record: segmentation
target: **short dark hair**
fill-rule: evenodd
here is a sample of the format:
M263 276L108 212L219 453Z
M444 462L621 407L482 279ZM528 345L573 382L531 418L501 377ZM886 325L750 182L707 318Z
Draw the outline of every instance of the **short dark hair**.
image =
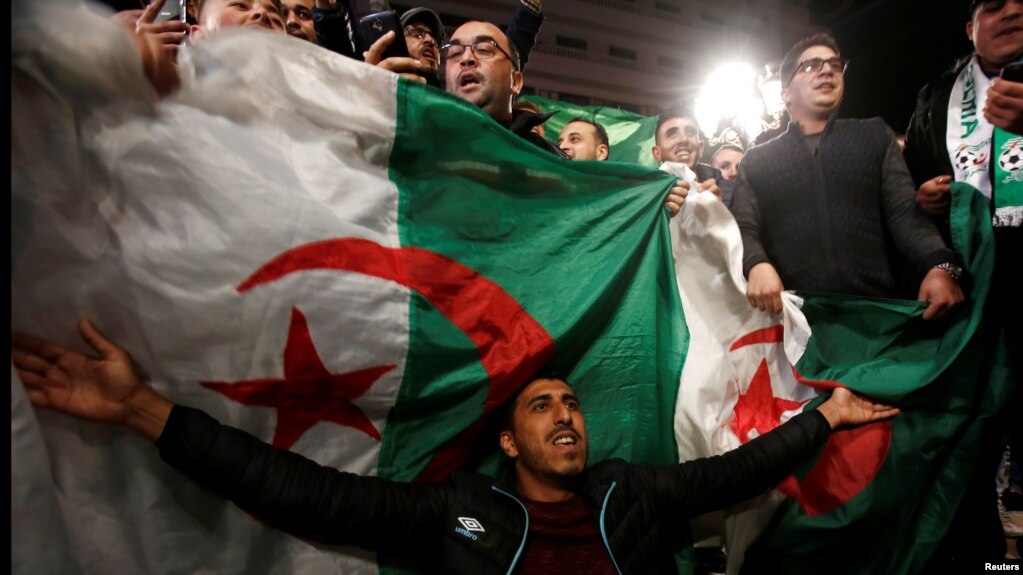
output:
M566 126L571 123L578 122L585 123L594 127L599 142L609 148L610 148L608 135L605 128L600 124L583 117L576 117L567 122Z
M509 48L509 53L512 57L512 61L513 67L515 71L521 71L521 57L519 52L514 42L505 34L505 38L508 42Z
M536 114L543 114L544 110L539 105L534 102L525 100L516 99L513 103L513 110L520 110Z
M788 52L781 63L780 72L783 87L787 87L791 82L795 74L801 54L809 48L816 46L824 46L834 51L836 55L840 55L840 51L836 41L831 35L824 33L818 33L802 39L795 44Z
M544 367L528 379L526 383L518 392L505 402L503 415L500 419L501 425L500 431L507 431L512 429L513 425L513 417L518 400L522 393L528 385L535 381L543 379L562 381L568 384L567 377L562 373L554 369Z
M700 129L698 120L694 112L690 107L683 105L677 105L663 110L659 115L655 130L655 137L664 123L675 118L689 118L696 124L698 132L700 130L700 139L705 140Z

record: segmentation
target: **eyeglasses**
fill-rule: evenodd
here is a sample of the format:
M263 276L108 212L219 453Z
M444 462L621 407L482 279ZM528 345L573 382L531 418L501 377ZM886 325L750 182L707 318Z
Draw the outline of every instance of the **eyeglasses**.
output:
M467 47L473 52L474 56L480 60L488 60L494 58L499 51L502 54L515 64L513 58L492 39L479 39L467 45L456 43L450 43L441 47L441 53L444 58L451 61L461 61Z
M848 60L840 57L836 57L827 59L821 58L811 58L800 62L796 67L792 75L789 79L790 84L797 73L802 72L808 74L814 74L820 71L825 63L829 65L830 69L837 74L843 75L847 69L848 65Z
M428 34L432 39L436 40L432 31L428 29L423 29L417 28L412 25L406 25L403 29L404 35L413 37L419 40L423 40Z

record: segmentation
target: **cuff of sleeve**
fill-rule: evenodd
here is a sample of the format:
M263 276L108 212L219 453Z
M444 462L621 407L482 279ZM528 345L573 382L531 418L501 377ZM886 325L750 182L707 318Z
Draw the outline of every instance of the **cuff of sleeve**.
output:
M762 263L769 263L769 259L763 254L752 254L743 259L743 274L748 280L749 272L755 265Z

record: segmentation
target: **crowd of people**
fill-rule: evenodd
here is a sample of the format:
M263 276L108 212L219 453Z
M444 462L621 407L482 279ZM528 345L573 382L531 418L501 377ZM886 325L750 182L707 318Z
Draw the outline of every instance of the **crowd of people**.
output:
M674 517L725 507L768 489L827 438L830 429L892 417L898 410L840 389L822 405L720 459L650 469L617 462L587 463L587 436L581 405L563 376L539 373L512 402L498 441L511 462L509 473L495 481L467 472L436 486L410 486L334 473L219 425L201 412L173 404L143 384L126 353L84 321L81 334L100 356L94 359L21 333L12 338L12 357L33 403L92 420L123 424L155 442L168 462L271 523L303 536L380 548L387 545L362 535L386 524L396 542L417 542L400 551L447 572L546 572L569 568L581 573L674 572L673 552L688 541ZM948 220L953 182L968 182L989 200L996 247L989 330L1005 341L1016 382L1023 378L1023 321L1014 284L1023 229L1023 155L1012 155L1023 147L1023 77L1012 74L1023 58L1023 0L973 0L965 26L975 51L922 91L902 149L893 130L880 119L839 119L847 62L833 37L821 33L797 42L782 59L780 75L790 123L784 133L752 147L734 130L706 138L690 108L670 105L658 117L651 156L678 179L665 204L676 215L689 193L710 192L730 209L742 233L748 304L762 311L781 313L781 292L791 290L925 301L924 320L936 322L958 310L970 279L954 249ZM233 27L258 27L294 37L443 90L482 109L493 121L546 152L573 161L608 161L612 143L604 126L586 117L573 117L556 136L543 130L549 114L520 99L527 62L544 19L539 0L520 0L506 29L493 22L468 21L449 33L436 11L418 6L399 16L401 27L368 44L348 0L190 0L183 18L160 19L165 2L157 0L142 9L122 10L112 17L132 31L152 85L164 95L179 86L174 63L184 43L200 44L215 31ZM984 455L936 561L993 560L1005 556L1005 534L1019 536L1023 528L1007 514L1019 501L1019 482L1002 490L1004 501L991 486L1004 453L1005 442ZM445 528L464 503L503 527L487 549L468 545ZM253 478L236 466L242 459L264 461L265 474ZM404 41L409 56L384 57L389 45ZM1008 434L1010 460L1020 455L1018 431ZM318 486L316 490L289 490L292 481ZM1018 392L1004 413L1019 414ZM267 498L269 492L296 493L292 499ZM330 510L304 513L327 500ZM295 521L315 514L323 522Z

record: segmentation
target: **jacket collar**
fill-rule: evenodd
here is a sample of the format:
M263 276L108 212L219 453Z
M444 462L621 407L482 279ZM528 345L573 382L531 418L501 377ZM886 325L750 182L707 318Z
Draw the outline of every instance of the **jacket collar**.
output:
M790 121L786 130L785 135L788 138L803 139L803 132L800 124L796 121ZM837 120L837 114L833 114L828 120L825 128L822 134L826 134L831 132L835 123Z

